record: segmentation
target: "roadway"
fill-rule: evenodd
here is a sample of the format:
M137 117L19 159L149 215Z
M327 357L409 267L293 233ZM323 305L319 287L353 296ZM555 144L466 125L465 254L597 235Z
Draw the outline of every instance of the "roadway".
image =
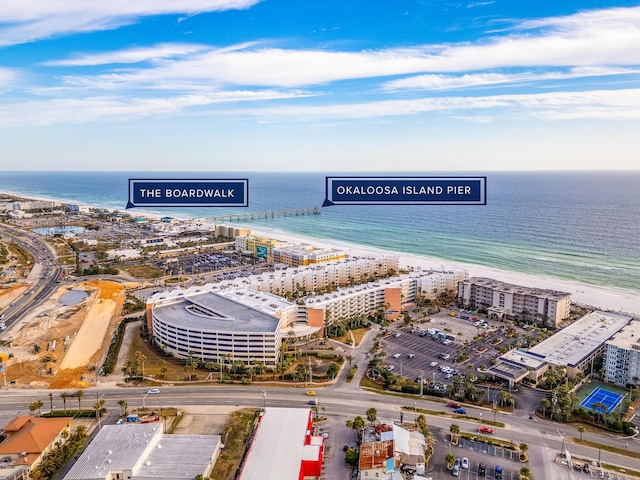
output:
M39 271L43 272L31 286L25 295L17 299L2 312L4 316L3 321L8 328L28 311L44 303L55 290L57 286L57 281L64 269L57 263L55 252L44 240L40 235L3 224L0 224L0 236L19 245L30 253L33 260L32 275Z

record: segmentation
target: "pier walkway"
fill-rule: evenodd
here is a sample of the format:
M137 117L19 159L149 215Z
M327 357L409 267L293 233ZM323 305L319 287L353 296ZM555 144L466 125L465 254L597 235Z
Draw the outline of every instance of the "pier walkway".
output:
M261 212L245 213L241 214L221 215L201 218L202 220L206 220L216 222L222 221L247 220L266 218L272 218L286 216L295 216L317 214L321 214L321 207L309 207L311 208L306 208Z

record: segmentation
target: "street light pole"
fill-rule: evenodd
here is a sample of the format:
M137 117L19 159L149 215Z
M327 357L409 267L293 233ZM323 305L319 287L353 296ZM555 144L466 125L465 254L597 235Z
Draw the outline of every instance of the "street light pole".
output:
M262 391L263 401L263 408L266 409L266 396L267 392L266 391Z

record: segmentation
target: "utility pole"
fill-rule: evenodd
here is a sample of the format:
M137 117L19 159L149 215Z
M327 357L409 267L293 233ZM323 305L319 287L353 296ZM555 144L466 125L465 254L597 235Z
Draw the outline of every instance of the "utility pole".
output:
M309 383L311 386L312 382L312 372L311 361L311 357L308 357L309 371Z
M420 372L420 396L422 399L423 393L424 377L423 379L424 372L422 369Z

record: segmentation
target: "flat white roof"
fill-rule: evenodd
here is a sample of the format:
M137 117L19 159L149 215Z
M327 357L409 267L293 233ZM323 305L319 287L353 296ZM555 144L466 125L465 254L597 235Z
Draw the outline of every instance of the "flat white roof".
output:
M311 412L310 408L288 408L266 407L253 440L251 444L239 478L241 480L298 480L302 466L301 462L312 458L314 453L318 453L322 443L322 439L317 440L313 438L310 446L304 446L305 438L308 432L307 428Z
M132 471L132 478L184 479L190 480L199 474L203 474L211 461L213 454L220 444L220 435L164 435L161 422L149 424L123 425L107 425L102 428L64 478L66 480L105 479L110 471Z
M612 345L625 350L640 350L640 321L632 321L607 342L608 345Z
M607 312L597 311L590 313L528 350L528 353L537 356L551 364L558 365L576 366L600 347L615 334L631 321L631 317Z

